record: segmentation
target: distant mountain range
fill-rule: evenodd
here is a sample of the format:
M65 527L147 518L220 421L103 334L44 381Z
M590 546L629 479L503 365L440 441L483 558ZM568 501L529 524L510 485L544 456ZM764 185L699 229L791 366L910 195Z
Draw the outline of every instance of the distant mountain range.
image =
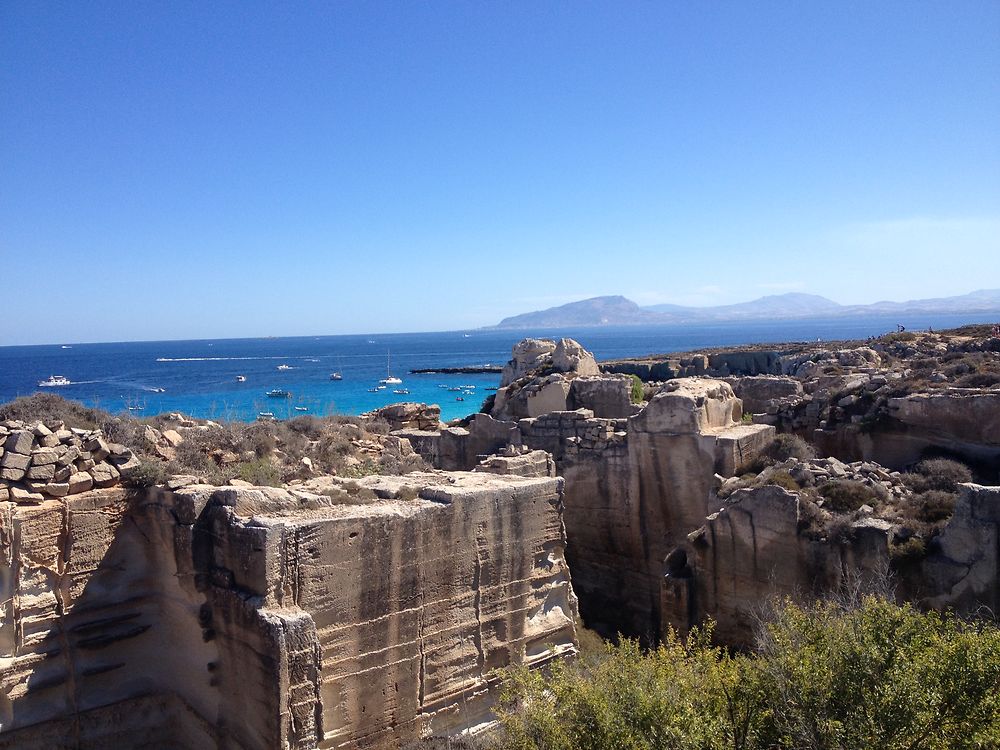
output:
M749 320L773 320L818 317L833 317L900 313L971 313L1000 312L1000 289L977 291L959 296L898 302L882 301L866 305L841 305L822 296L798 293L765 296L745 303L708 307L694 307L666 304L643 307L622 296L601 296L546 309L504 318L495 328L539 328L552 327L661 324Z

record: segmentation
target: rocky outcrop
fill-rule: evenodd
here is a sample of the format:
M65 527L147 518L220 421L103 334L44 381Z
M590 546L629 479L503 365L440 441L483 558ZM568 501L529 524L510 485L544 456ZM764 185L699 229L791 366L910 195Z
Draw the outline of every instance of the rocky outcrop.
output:
M491 670L513 663L541 664L574 651L576 605L564 557L560 480L475 473L371 477L354 481L318 477L291 489L183 485L130 497L119 487L34 504L0 503L0 597L2 606L0 681L0 745L27 748L138 746L192 748L398 747L425 736L457 732L489 720Z
M391 430L419 430L423 431L440 429L440 406L409 402L388 405L365 415L373 419L386 421L389 425Z
M491 414L495 418L508 421L529 417L535 417L555 411L563 411L567 409L567 401L570 390L570 380L561 374L552 374L533 378L527 382L523 379L509 386L498 389Z
M557 342L546 339L524 339L513 348L512 358L504 368L500 386L495 397L491 415L499 419L514 420L566 409L572 378L599 375L600 371L592 354L572 339L561 339Z
M0 501L11 500L21 503L41 503L47 499L83 493L93 488L107 488L117 486L121 480L140 465L130 449L107 440L100 430L66 429L64 423L58 422L27 424L15 421L0 423Z

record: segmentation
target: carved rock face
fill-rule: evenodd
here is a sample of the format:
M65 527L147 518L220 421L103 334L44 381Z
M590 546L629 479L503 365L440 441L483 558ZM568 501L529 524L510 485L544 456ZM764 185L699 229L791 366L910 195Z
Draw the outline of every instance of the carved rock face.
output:
M576 601L564 556L565 540L560 510L562 481L550 477L550 458L530 455L538 465L498 467L510 476L481 473L429 473L353 480L321 476L290 488L216 487L181 482L172 492L154 488L134 498L118 487L27 504L0 502L0 692L0 744L33 750L58 746L70 730L80 747L246 748L250 750L405 746L432 732L445 733L489 720L491 671L517 662L535 666L575 652Z

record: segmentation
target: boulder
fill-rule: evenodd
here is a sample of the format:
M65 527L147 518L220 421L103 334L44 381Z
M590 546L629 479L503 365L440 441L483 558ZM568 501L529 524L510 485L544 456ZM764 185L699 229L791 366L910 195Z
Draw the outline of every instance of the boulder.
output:
M405 402L388 405L366 415L375 419L381 419L389 423L391 430L409 429L424 430L435 430L440 428L440 406L411 402Z
M553 367L559 372L574 373L580 376L590 376L599 375L600 371L594 355L573 339L562 338L558 343L552 356Z

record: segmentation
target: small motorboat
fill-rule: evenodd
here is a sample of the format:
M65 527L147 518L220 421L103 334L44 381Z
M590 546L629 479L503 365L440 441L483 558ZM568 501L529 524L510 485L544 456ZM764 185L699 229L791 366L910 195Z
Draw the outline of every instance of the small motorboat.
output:
M276 421L275 415L270 412L260 412L257 416L257 421L267 422L271 422Z
M67 386L72 384L69 379L62 375L52 375L47 379L39 382L38 387L54 387Z
M281 371L290 370L292 369L292 367L286 364L282 364L277 366L277 370Z
M308 407L302 406L293 406L294 410L301 412L306 412L308 411Z
M127 409L129 411L141 411L145 408L141 406L128 406Z
M244 375L237 375L236 377L236 381L239 382L246 382L246 376Z
M463 397L459 396L460 397L456 397L455 401L460 402L464 402L465 399Z
M266 396L273 398L288 398L292 395L289 391L281 389L273 389L266 392Z
M343 379L343 378L342 374L338 371L339 372L334 372L330 374L330 380L333 381L339 381Z
M403 388L404 389L394 389L392 393L402 395L407 395L411 392L407 389Z
M157 387L152 389L152 392L157 393L162 393L166 392L166 389L161 387Z

